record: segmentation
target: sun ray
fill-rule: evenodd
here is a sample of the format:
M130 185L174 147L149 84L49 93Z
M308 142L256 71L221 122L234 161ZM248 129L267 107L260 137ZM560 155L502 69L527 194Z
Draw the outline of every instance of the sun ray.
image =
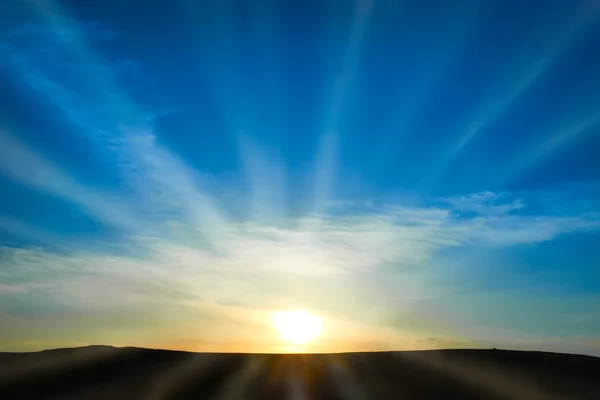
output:
M465 3L464 7L458 9L456 19L459 21L453 24L452 36L444 41L439 48L429 53L426 59L420 62L428 66L414 79L419 83L413 84L417 88L405 94L395 103L392 114L392 119L386 122L383 136L375 145L373 161L379 170L390 162L399 140L408 134L412 125L416 123L416 119L426 110L424 106L426 101L433 96L435 90L442 84L445 74L456 61L460 52L467 42L467 38L478 25L476 21L482 10L484 2L479 2L475 4Z
M505 169L496 184L501 186L514 179L527 170L541 163L550 156L566 147L568 143L593 132L600 133L600 111L596 111L574 124L551 135L547 140L540 144L535 148L525 152Z
M440 159L432 171L421 185L425 187L431 187L445 171L448 166L458 157L469 144L507 110L515 100L525 93L527 89L550 69L553 65L586 30L600 13L590 11L586 8L575 15L554 37L544 54L528 65L518 77L509 85L507 90L497 95L493 96L491 101L470 120L463 130L458 139Z
M342 61L341 68L334 81L330 105L326 117L324 133L320 141L317 156L313 206L312 211L316 213L322 212L326 204L331 198L334 187L338 160L337 155L340 143L339 122L348 95L349 87L354 79L363 41L368 29L375 2L374 0L355 0L354 18L346 49Z
M343 395L345 399L352 400L367 400L368 397L365 395L364 388L361 387L359 377L352 372L349 365L345 361L345 357L342 355L328 355L326 361L328 370L332 378L335 382L339 390Z
M212 398L215 400L240 400L247 398L247 394L251 391L253 383L257 382L259 377L265 371L265 365L263 360L257 356L253 355L248 357L248 359L242 368L223 384L223 389Z
M202 190L203 183L200 176L165 147L158 143L156 134L138 105L121 89L114 75L101 55L92 48L76 24L71 21L55 1L36 1L30 0L31 4L53 29L53 34L68 35L68 40L61 41L77 58L83 71L90 74L87 80L90 88L100 101L100 105L93 107L83 108L75 101L66 102L61 99L56 99L57 104L67 113L75 106L76 114L87 113L92 126L83 126L80 131L92 141L108 152L116 153L120 168L137 190L141 191L146 201L163 201L162 197L155 194L158 188L165 188L171 195L169 202L176 202L194 223L194 228L201 227L208 236L218 235L227 226L229 222L223 211L216 206L215 201ZM54 91L49 91L45 96L52 97Z

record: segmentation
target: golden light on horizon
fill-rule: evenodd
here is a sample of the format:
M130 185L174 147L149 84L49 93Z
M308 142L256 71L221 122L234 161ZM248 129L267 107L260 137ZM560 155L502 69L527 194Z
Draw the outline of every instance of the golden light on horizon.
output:
M307 344L314 339L321 333L322 327L322 322L321 318L304 310L293 310L289 311L282 311L276 312L273 316L273 324L279 333L282 339L286 342L298 346Z

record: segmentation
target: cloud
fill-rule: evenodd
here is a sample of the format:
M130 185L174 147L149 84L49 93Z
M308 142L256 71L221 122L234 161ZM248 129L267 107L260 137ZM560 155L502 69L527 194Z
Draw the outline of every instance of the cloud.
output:
M107 155L107 162L117 162L123 175L136 190L137 196L126 201L90 190L49 161L5 134L0 135L0 145L10 150L0 163L3 172L17 181L80 205L93 216L123 229L131 239L145 246L145 256L131 258L81 252L54 254L39 250L29 254L47 269L62 268L66 265L79 265L79 273L85 275L90 271L94 278L70 280L61 276L56 284L63 287L63 295L73 297L74 293L66 294L64 287L95 285L125 296L127 278L142 282L150 293L155 289L144 276L152 271L157 279L176 287L188 288L192 281L203 292L221 296L241 286L244 292L254 293L251 282L275 282L276 278L266 276L331 276L350 273L368 273L386 265L409 266L426 262L438 251L446 248L466 246L508 246L547 241L565 233L598 229L598 213L588 212L572 215L523 213L530 198L521 198L509 193L485 192L434 200L432 205L415 207L403 204L372 204L366 208L336 207L335 214L324 212L284 221L280 212L275 221L265 221L258 217L244 222L231 222L215 199L202 189L204 177L187 165L161 143L152 125L153 115L145 114L118 86L111 70L84 40L84 35L67 20L61 20L59 33L54 28L28 30L29 39L39 47L70 56L59 68L41 68L26 49L21 49L11 61L20 69L19 75L32 92L46 99L63 112L63 116ZM274 170L273 163L247 142L244 146L248 172L254 180L255 211L273 197L272 184L260 178L265 169ZM91 86L82 92L69 77L87 72ZM66 274L77 275L77 268L71 268ZM26 265L21 271L29 271L33 265ZM277 175L280 182L284 180L282 172ZM56 40L56 35L70 40ZM96 289L87 292L91 297Z
M451 209L460 212L472 212L480 214L492 215L503 214L522 208L524 206L521 200L513 198L507 193L485 191L483 192L467 195L449 197L440 200L449 205Z
M597 20L598 12L581 7L575 16L569 19L563 28L554 30L548 44L541 46L542 52L529 62L520 67L511 69L519 74L508 78L512 80L501 85L501 90L496 94L490 97L484 108L480 109L475 118L468 122L456 143L442 156L440 161L426 181L427 185L433 183L473 140L478 136L495 120L503 113L555 64L559 57L569 50L569 48L582 33ZM557 144L566 140L563 136L571 136L571 132L556 138L551 141ZM549 144L544 147L554 147L554 144Z
M28 290L25 286L21 285L10 285L0 284L0 294L7 294L22 293L26 293L29 291ZM2 315L1 311L0 313L0 317Z
M130 207L119 198L112 197L107 194L90 189L63 171L56 165L15 139L5 131L0 128L0 148L2 148L2 157L0 157L0 172L16 181L33 188L81 206L84 211L101 221L130 232L146 225L136 218ZM9 225L22 230L22 226L14 222Z
M65 241L55 235L49 234L37 228L16 219L0 215L0 230L8 233L13 236L21 238L26 238L27 240L41 243L52 246L61 247L65 245Z
M518 157L503 171L502 176L497 180L502 184L513 179L523 172L548 158L554 153L567 148L570 142L593 131L600 129L600 110L584 117L580 120L570 126L564 128L544 135L544 142L536 144L536 148L530 148L523 154Z
M465 246L482 247L502 247L544 242L566 233L597 231L600 227L600 216L596 211L574 215L537 215L520 213L528 208L527 201L507 194L480 193L458 198L438 199L439 203L448 206L406 206L398 204L375 206L368 210L343 212L338 208L335 215L306 216L293 219L288 223L270 224L253 221L229 223L217 240L207 243L190 238L186 241L149 236L131 237L145 247L139 254L121 255L84 250L56 252L45 249L1 248L0 264L5 265L1 276L23 283L28 280L47 285L78 304L98 304L109 293L115 302L142 302L153 297L164 299L208 298L219 301L243 297L262 296L266 291L275 290L284 282L307 277L331 278L349 274L367 274L389 264L399 268L421 265L433 257L440 250ZM499 199L512 206L496 206L490 203ZM455 213L468 208L472 213L466 216Z
M118 254L109 248L95 249L78 248L57 250L33 247L0 247L0 295L4 297L1 309L20 317L21 324L13 325L12 335L18 335L19 327L35 326L34 316L29 315L40 301L55 304L43 312L44 320L56 318L52 324L68 319L69 326L105 326L114 326L116 343L124 343L127 332L144 326L167 325L176 331L192 320L202 322L201 330L205 333L208 326L235 326L255 332L258 319L249 316L275 308L309 305L324 314L336 315L372 324L399 306L381 304L377 292L385 289L372 280L380 269L392 266L398 271L412 271L396 289L407 295L416 290L422 296L435 295L436 287L414 281L411 275L428 276L428 263L443 249L466 247L473 248L524 245L551 240L568 232L587 232L600 230L600 219L588 207L570 206L567 200L557 208L562 213L538 215L532 207L539 195L485 192L434 200L432 204L420 206L372 201L362 208L337 204L334 214L310 215L272 223L261 221L230 222L216 241L207 242L185 235L186 240L166 239L161 236L131 236L132 240L143 245L139 251ZM443 317L437 325L428 324L427 319L436 315L419 312L419 317L410 324L414 329L433 328L431 337L438 338L434 328L445 326ZM450 342L415 343L414 339L399 339L389 345L394 346L448 347ZM467 320L459 331L480 337L482 330ZM392 326L390 330L404 329L406 324ZM367 311L372 317L364 316L368 307L384 307ZM456 211L469 209L469 214L461 215ZM83 341L84 333L77 335L77 341ZM404 307L413 307L413 302L405 302ZM128 318L122 329L117 324ZM515 337L514 332L499 338ZM370 292L370 283L378 289ZM161 331L166 341L169 334ZM492 337L486 330L483 337ZM559 195L553 198L558 205Z
M62 118L94 144L107 163L118 165L122 176L137 193L137 208L145 212L192 222L196 225L203 225L211 232L223 226L225 218L209 197L200 189L205 183L201 175L187 166L174 154L160 143L153 126L154 120L162 115L160 111L143 109L124 92L118 85L113 66L90 46L79 24L63 15L57 19L53 16L50 22L27 29L27 41L18 41L23 32L13 33L7 56L16 78L20 80L36 99L43 99L51 106L59 111ZM12 177L27 184L43 185L41 180L21 171L52 171L52 181L58 181L58 185L73 189L74 183L66 180L65 175L52 168L31 150L6 137L2 140L14 148L12 159L4 162L8 169L13 172ZM46 56L41 60L36 49L43 49ZM69 190L68 196L72 198L81 190ZM59 190L52 187L54 193Z

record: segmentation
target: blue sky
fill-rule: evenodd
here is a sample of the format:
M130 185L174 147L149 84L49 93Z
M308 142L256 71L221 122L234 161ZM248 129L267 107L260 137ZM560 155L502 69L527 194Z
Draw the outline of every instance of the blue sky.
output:
M504 347L600 354L600 158L600 4L595 1L258 1L137 1L103 2L10 0L0 5L0 325L0 349L25 350L95 343L219 351L283 351L268 319L275 310L303 307L324 318L324 333L306 351L376 350L448 347Z

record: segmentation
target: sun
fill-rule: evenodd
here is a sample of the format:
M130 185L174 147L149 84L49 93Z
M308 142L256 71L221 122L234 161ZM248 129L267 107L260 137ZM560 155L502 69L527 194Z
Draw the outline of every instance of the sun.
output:
M290 311L284 311L276 312L273 316L273 324L279 333L282 339L287 342L294 345L305 345L320 334L322 327L322 320L318 316L311 314L304 310L294 310Z

